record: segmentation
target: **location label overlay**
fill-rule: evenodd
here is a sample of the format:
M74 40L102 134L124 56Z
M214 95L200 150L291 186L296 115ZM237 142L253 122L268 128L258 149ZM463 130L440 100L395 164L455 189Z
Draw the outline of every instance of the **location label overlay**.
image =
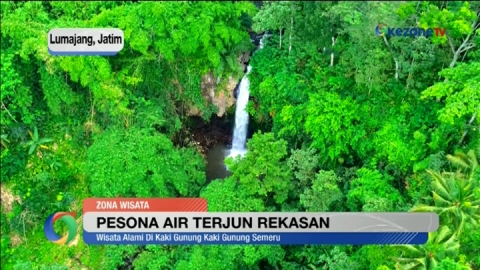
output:
M124 45L124 34L122 30L115 28L56 28L49 31L47 38L48 40L48 50L51 55L66 56L91 55L110 56L115 55L123 49Z

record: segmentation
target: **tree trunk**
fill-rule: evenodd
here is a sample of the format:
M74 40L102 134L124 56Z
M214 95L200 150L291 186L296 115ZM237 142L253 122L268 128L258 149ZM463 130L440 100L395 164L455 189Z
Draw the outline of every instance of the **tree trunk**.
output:
M292 48L292 41L293 25L293 16L292 14L290 27L289 40L289 56Z
M280 29L280 43L279 46L281 50L282 47L282 29Z
M398 80L399 76L399 63L398 59L394 56L394 53L390 46L386 37L384 35L383 37L384 41L387 47L387 48L391 54L393 59L394 59L395 65L395 79Z
M336 40L334 36L332 36L332 49L330 62L330 66L333 67L334 63L334 48L337 38Z
M462 135L461 139L459 140L458 145L460 145L462 143L466 136L468 132L468 128L471 126L475 119L477 115L478 111L476 111L472 116L467 125L467 128Z
M397 60L394 56L395 66L395 79L398 80L399 78L399 65L398 58Z
M476 29L480 27L480 23L478 23L478 14L477 17L471 26L472 26L473 31L465 37L461 45L456 49L455 49L451 39L447 34L447 39L451 48L453 55L453 57L449 67L452 68L454 67L459 57L462 53L468 53L468 51L474 47L475 47L475 44L471 41L475 38L476 34Z
M8 109L3 102L2 100L1 105L1 109L6 111L7 113L11 118L14 122L18 122L17 121Z

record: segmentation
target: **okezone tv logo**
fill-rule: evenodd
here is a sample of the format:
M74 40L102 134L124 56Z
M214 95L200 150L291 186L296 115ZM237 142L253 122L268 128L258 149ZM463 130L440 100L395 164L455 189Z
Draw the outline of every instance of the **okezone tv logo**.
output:
M384 28L388 27L387 26L386 24L379 24L375 29L375 31L376 35L381 37L384 36L384 35L386 31Z
M61 245L67 244L71 242L74 238L77 232L77 226L75 218L76 214L72 212L59 212L51 215L46 219L44 226L44 232L47 239L53 243ZM54 225L57 220L63 221L66 225L68 229L68 234L62 237L56 234L54 230Z

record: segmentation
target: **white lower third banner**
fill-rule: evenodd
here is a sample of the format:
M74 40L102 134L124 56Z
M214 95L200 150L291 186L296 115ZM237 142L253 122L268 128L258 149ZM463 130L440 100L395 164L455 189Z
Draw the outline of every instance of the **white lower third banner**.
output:
M156 244L178 245L185 244L262 244L297 245L314 244L339 245L343 244L350 245L373 244L383 245L388 244L425 244L428 239L428 233L438 229L438 216L434 213L287 213L258 213L232 213L192 212L188 213L172 212L86 212L83 218L83 239L88 244L97 245L120 244L135 244L139 245Z

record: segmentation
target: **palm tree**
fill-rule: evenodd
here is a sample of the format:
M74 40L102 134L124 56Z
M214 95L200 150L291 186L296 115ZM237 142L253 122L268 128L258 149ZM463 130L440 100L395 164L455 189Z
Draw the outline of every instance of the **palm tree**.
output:
M471 180L473 181L475 177L479 177L476 174L478 168L479 170L479 162L480 164L478 157L480 157L480 145L479 143L476 150L469 150L466 154L462 152L457 153L453 156L451 155L447 155L447 158L451 163L459 168L459 172L465 172L469 174ZM478 181L478 179L475 180Z
M447 257L454 258L458 255L460 244L454 232L446 226L442 226L437 232L429 233L429 241L424 245L413 246L413 245L398 246L399 249L403 251L401 258L397 258L398 263L397 265L397 269L408 270L431 270L436 269L440 261Z
M30 147L28 153L28 154L32 154L38 147L45 149L48 149L48 147L43 144L53 141L52 139L48 138L41 138L40 140L37 127L34 127L34 131L33 135L29 130L28 132L31 138L31 140L26 143L27 148L28 146Z
M459 153L454 156L448 155L447 157L452 163L460 168L457 172L447 172L441 173L429 170L427 171L432 177L433 198L435 206L419 205L414 208L410 211L421 212L429 211L438 213L440 217L444 218L453 225L458 237L464 231L466 223L477 228L480 218L480 198L475 198L475 192L480 186L478 176L478 161L475 153L472 149L467 154Z

